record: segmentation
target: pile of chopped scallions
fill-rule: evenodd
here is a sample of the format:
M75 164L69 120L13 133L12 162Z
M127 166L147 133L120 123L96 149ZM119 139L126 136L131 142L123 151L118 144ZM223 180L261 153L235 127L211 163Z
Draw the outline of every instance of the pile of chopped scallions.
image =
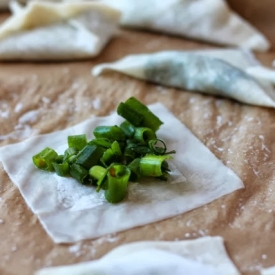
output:
M167 180L170 172L167 160L172 159L171 155L176 151L167 152L165 143L156 137L156 132L163 122L155 115L142 103L133 96L126 101L119 104L116 112L126 120L119 126L98 126L93 130L94 138L88 142L85 134L70 136L67 138L68 146L63 155L58 155L54 149L47 147L37 154L33 156L33 163L40 169L53 172L62 177L70 176L76 179L80 184L95 186L98 192L102 188L105 192L105 198L112 203L118 203L126 197L128 185L128 181L137 181L144 177L153 177L163 180Z

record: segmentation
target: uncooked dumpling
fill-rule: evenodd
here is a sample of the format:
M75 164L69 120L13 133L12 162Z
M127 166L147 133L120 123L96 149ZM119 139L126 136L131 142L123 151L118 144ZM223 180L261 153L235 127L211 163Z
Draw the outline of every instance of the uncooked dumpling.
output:
M237 50L206 50L204 51L191 51L187 52L181 51L166 51L149 54L142 54L130 55L113 63L100 64L94 67L92 71L93 75L99 75L105 70L113 70L138 78L166 86L178 88L191 91L196 91L212 95L229 97L241 102L249 104L271 107L275 107L274 72L267 75L263 73L265 69L259 65L253 57L247 53ZM264 79L263 74L266 76Z
M45 268L35 273L35 275L111 275L117 274L122 275L151 275L149 274L161 275L241 275L240 274L228 256L224 247L222 237L205 237L194 240L171 242L160 241L158 242L150 241L130 243L116 248L98 260L65 266Z
M14 14L3 23L0 27L0 60L34 60L38 61L47 60L67 60L89 58L98 55L116 31L117 25L120 15L118 11L99 3L78 2L62 3L58 3L33 1L23 8L13 6Z
M267 50L270 46L266 38L258 31L238 15L232 11L230 9L224 0L167 0L163 1L157 0L102 0L100 1L118 9L122 12L121 25L123 26L146 29L171 34L188 37L192 38L224 45L228 45L244 47L249 49L263 51Z

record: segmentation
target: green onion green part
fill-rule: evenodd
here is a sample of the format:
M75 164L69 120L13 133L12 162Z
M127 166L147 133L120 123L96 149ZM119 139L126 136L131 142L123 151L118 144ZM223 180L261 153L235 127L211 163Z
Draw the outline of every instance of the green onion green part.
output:
M70 166L70 167L69 171L70 175L74 178L79 182L86 185L89 184L89 170L78 164L74 163Z
M97 186L98 186L96 190L98 192L102 187L106 179L107 174L108 170L102 166L96 165L89 170L89 175L93 178L97 180Z
M69 163L65 161L66 162L62 162L60 163L56 160L52 162L52 164L57 175L61 176L62 177L66 177L69 173Z
M138 111L136 110L131 106L125 103L121 102L118 106L117 109L117 113L128 121L135 126L142 126L142 123L144 119L143 115Z
M111 140L124 140L125 138L125 134L122 129L115 125L116 126L98 126L94 129L93 133L96 138L99 139L99 138L103 138Z
M149 110L149 108L134 97L130 97L129 99L124 102L126 103L121 103L119 104L117 109L117 113L123 117L135 126L139 126L146 127L152 129L155 133L163 123L160 119ZM138 119L135 117L140 117L140 120L136 120ZM135 114L135 116L133 119L133 114Z
M156 135L154 131L153 132L150 128L144 127L137 127L135 130L134 135L134 139L139 142L143 144L145 144L149 142L150 140L155 139L156 139Z
M54 171L54 167L53 167L52 163L54 160L58 155L55 151L55 150L49 147L44 148L41 152L37 154L32 157L34 165L38 168L42 170L49 171Z
M131 173L130 169L124 165L119 164L115 164L108 168L106 187L105 192L105 197L108 202L113 203L117 203L121 201L125 198L127 193L128 183Z
M90 169L90 168L98 163L103 154L105 150L105 149L99 146L93 145L86 145L78 154L76 157L76 163L86 168L86 169Z
M87 144L87 139L85 134L80 134L82 135L78 135L68 136L68 144L69 148L74 148L78 150L82 150Z
M161 156L150 154L149 154L140 159L140 172L142 176L147 176L158 177L162 176L164 172L162 168L162 162L168 159L172 159L172 157L170 156Z
M124 122L120 124L120 128L122 129L125 134L127 138L131 138L133 135L135 131L135 128L129 121L125 120Z

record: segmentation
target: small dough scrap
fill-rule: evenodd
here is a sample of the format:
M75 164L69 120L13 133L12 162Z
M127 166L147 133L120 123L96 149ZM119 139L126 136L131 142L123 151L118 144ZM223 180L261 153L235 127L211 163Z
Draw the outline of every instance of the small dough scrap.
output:
M96 76L107 70L114 70L136 78L145 80L162 85L191 91L195 91L218 96L228 97L247 104L270 107L275 107L275 91L274 87L275 75L275 71L264 68L250 53L236 49L227 49L223 50L175 51L165 51L148 54L140 54L130 55L112 63L99 64L92 69L92 74Z
M13 3L11 7L13 15L6 20L0 27L0 60L34 60L38 61L49 60L69 60L93 57L99 54L110 39L116 32L118 23L120 16L120 12L101 3L87 2L78 2L58 3L39 1L32 1L25 7L21 7Z
M145 29L206 41L223 45L237 46L253 50L261 51L265 51L270 48L270 44L263 34L257 30L236 13L232 11L224 0L164 0L166 1L154 0L100 0L105 3L121 11L122 12L121 23L122 26Z
M121 202L115 205L107 202L104 196L104 191L96 192L95 188L79 184L74 178L59 177L53 173L47 173L36 168L32 162L32 156L36 154L48 146L54 148L60 155L67 147L67 135L86 134L88 139L92 138L92 129L99 125L119 125L124 120L115 113L105 117L94 117L74 126L61 131L32 137L20 143L5 146L0 148L0 161L12 181L19 189L29 207L38 217L43 226L55 243L69 243L81 240L94 238L140 226L158 221L181 214L204 205L245 186L239 177L219 160L215 156L207 147L192 134L190 130L160 103L149 106L150 110L160 118L164 123L157 132L159 138L164 140L168 150L176 149L177 153L173 157L171 169L172 173L167 182L151 179L137 183L130 183L127 197Z
M108 275L118 274L123 275L148 275L152 274L159 275L165 275L169 274L178 275L197 275L201 274L206 275L241 275L228 256L221 237L203 237L198 239L174 242L158 241L152 241L136 242L122 245L114 249L98 260L66 266L44 268L36 272L35 275L85 275L92 274L97 275L101 274Z

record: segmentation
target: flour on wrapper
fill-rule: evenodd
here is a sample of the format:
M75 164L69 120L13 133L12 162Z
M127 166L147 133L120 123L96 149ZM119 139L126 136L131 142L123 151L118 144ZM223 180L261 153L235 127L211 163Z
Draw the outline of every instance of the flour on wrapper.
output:
M38 1L32 1L23 8L15 4L11 5L11 8L14 13L0 26L0 60L33 60L37 61L48 60L68 60L89 58L97 56L116 32L120 14L118 11L100 3L83 2L57 3Z
M199 207L236 190L244 187L242 182L234 172L227 167L211 153L209 149L201 142L171 113L160 103L149 106L150 110L158 116L164 123L157 133L159 138L163 139L166 143L168 151L173 149L177 151L172 162L177 168L180 173L173 176L173 182L167 182L152 180L144 182L129 184L129 190L127 198L120 203L114 205L107 202L104 197L103 191L97 193L93 187L84 186L72 179L66 179L38 169L32 164L32 156L46 147L59 148L66 148L67 135L72 135L86 133L88 138L91 139L92 129L99 125L118 125L124 120L116 114L105 117L94 117L70 128L49 134L32 137L20 143L5 146L0 149L0 159L5 170L14 184L18 187L27 204L38 217L41 223L55 243L68 243L86 239L93 238L147 224L178 215ZM184 175L179 182L180 175Z
M122 26L146 29L160 32L202 40L223 45L237 46L253 50L264 51L270 48L270 44L263 34L261 33L229 8L228 4L223 0L167 0L163 1L155 0L101 0L102 3L105 3L121 11L122 14L121 21Z
M190 91L196 91L212 95L228 97L247 104L271 107L275 107L274 71L264 79L262 75L264 69L253 57L249 52L233 49L226 49L224 50L177 51L165 51L148 54L142 54L130 55L112 63L99 64L92 69L92 74L96 76L107 70L114 70L125 74L131 76L169 87L173 87Z
M127 275L135 275L139 274L148 275L150 274L163 275L171 274L176 275L196 275L200 274L207 275L241 275L228 256L221 237L204 237L194 240L189 240L173 242L157 241L152 241L136 242L119 246L98 260L66 266L44 268L35 273L35 275L73 275L96 274L101 274L110 275L114 274Z

